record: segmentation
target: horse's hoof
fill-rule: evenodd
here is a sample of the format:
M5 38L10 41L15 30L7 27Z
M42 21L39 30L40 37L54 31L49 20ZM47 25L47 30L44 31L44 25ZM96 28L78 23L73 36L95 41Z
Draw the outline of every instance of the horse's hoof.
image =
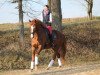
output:
M29 71L29 72L33 72L33 69L32 69L30 70Z
M34 69L36 71L39 69Z
M63 66L59 66L56 68L61 68Z
M51 67L47 67L46 70L49 70L50 68Z
M36 67L35 65L35 71L39 70L38 69L37 65Z

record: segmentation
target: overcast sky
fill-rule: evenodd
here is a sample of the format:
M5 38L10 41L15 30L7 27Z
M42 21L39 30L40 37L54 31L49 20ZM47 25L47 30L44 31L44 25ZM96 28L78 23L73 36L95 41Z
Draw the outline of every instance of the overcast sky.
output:
M84 0L61 0L62 14L63 18L69 18L82 17L87 16L86 9L86 7L84 5ZM14 23L18 22L18 9L15 9L15 8L17 5L17 3L13 4L9 2L6 2L6 0L0 0L0 23ZM35 0L40 2L40 4L34 3L31 4L32 8L37 11L39 11L38 14L37 14L33 12L35 15L34 17L38 17L40 20L42 16L41 15L42 10L44 5L47 4L47 0ZM94 0L93 13L94 16L100 16L100 0ZM29 21L27 20L32 19L26 15L24 15L24 21ZM25 10L28 11L30 10Z

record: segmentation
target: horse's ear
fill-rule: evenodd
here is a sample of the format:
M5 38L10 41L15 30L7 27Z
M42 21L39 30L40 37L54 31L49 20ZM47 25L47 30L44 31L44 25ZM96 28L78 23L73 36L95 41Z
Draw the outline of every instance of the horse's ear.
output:
M31 20L29 18L29 22L31 22Z
M36 24L37 21L38 20L34 20Z
M31 22L32 22L29 18L29 26L31 26Z

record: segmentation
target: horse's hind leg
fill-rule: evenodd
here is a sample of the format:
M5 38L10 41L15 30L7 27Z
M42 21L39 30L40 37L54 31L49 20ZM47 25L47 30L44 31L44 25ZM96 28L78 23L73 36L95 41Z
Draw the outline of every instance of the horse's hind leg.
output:
M50 66L51 68L56 58L56 52L54 51L53 57L49 64L47 68L47 70L49 70Z
M57 52L58 64L60 68L62 65L61 59L60 58L60 54Z
M63 63L64 65L65 61L65 57L66 51L64 46L63 46L59 47L59 48L57 52L57 55L59 67L61 67Z
M64 63L65 65L65 60L66 50L62 45L62 50L60 52L60 57L63 65Z

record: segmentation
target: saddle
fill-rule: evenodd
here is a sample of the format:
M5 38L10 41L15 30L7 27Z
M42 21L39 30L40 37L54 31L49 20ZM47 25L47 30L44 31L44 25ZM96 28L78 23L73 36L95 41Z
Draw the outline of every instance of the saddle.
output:
M47 41L47 43L51 43L52 44L54 39L58 38L57 37L55 30L51 30L50 27L46 27L48 28L45 28L46 37Z

